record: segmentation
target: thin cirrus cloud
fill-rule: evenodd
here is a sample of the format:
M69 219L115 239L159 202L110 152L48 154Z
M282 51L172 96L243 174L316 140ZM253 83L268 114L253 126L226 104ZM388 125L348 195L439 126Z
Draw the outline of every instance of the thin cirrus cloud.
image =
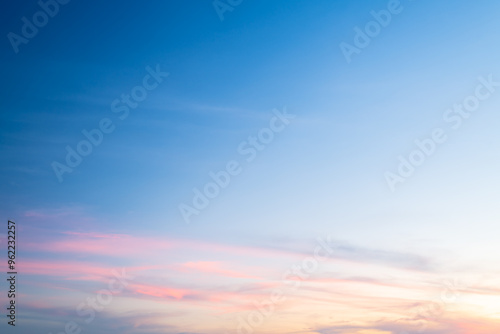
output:
M256 270L268 273L278 270L274 268L267 268L260 265L246 273L235 269L222 268L220 262L221 258L233 263L232 268L237 256L257 261L266 260L271 257L277 262L299 261L313 254L313 249L309 250L303 249L296 250L278 245L260 245L248 246L196 240L165 238L145 236L135 236L124 234L117 234L85 232L63 232L53 235L49 241L42 241L38 238L30 237L24 242L26 250L34 252L58 253L62 258L66 254L75 254L81 256L94 256L97 261L105 263L109 257L123 259L124 266L137 265L138 260L142 262L168 255L170 262L161 265L170 265L172 270L183 271L194 271L221 275L226 277L256 279L262 278L262 274L256 274ZM433 273L434 262L420 255L392 251L362 248L334 241L331 245L332 253L331 260L340 264L349 263L353 265L366 263L383 267L427 273ZM193 260L192 254L200 252L205 256L204 260Z
M500 321L481 317L473 317L463 314L458 314L454 317L442 317L430 318L426 321L409 318L403 318L393 322L389 322L385 320L377 320L362 324L354 325L341 324L332 326L315 328L309 333L324 334L340 334L348 332L377 334L388 333L409 333L432 334L447 334L451 333L458 334L497 334L500 328Z
M214 274L234 278L262 279L261 277L250 275L244 274L240 272L235 271L222 268L222 264L218 262L200 261L196 262L188 262L176 267L180 270L192 270L203 273Z
M417 254L366 248L338 241L329 242L333 253L330 259L321 264L318 270L305 279L291 278L302 283L297 291L288 290L281 280L281 274L289 268L290 263L296 264L315 254L305 246L292 248L277 241L273 244L235 245L218 242L144 236L135 236L127 234L66 231L54 234L50 242L30 238L26 239L25 248L34 257L38 252L59 253L59 259L41 261L34 258L24 261L23 270L28 278L45 276L53 280L79 282L87 282L85 286L70 285L69 291L73 290L86 293L94 293L107 285L118 262L134 277L117 299L123 300L120 307L147 302L152 311L157 304L167 308L182 308L186 313L171 322L181 327L186 323L185 317L197 317L202 314L231 319L238 316L244 316L255 309L255 302L265 301L273 289L282 289L288 298L277 306L285 319L291 324L305 312L304 305L313 310L328 307L348 318L361 311L376 314L350 329L341 325L320 328L316 333L342 333L348 330L363 333L389 331L396 328L411 329L411 324L377 324L377 317L411 317L413 307L425 306L425 297L439 295L440 291L431 282L439 280L439 273L433 269L435 262ZM463 290L463 296L487 296L498 295L498 291L490 285L475 285ZM439 334L440 328L456 328L462 330L475 321L448 324L446 319L434 319L436 325L426 332ZM54 284L47 284L45 293L57 290ZM108 311L111 318L118 312L113 305ZM208 326L206 333L217 332L215 327ZM162 319L155 319L155 326L162 327ZM72 261L67 260L63 254L70 254ZM55 299L64 299L60 294L55 293ZM488 326L495 328L494 321ZM144 245L140 249L133 245Z

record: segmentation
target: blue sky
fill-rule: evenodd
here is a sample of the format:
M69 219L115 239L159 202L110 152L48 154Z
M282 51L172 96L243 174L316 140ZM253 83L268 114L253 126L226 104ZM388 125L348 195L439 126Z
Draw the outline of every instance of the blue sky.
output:
M25 333L37 326L55 331L66 322L78 300L94 292L107 277L98 275L108 268L131 268L139 273L139 282L119 296L128 309L112 303L92 324L93 332L217 333L220 313L228 324L238 317L241 308L205 308L193 302L196 279L207 279L206 291L215 291L224 282L204 275L216 274L251 279L250 268L260 267L258 283L264 285L288 267L293 256L301 260L318 237L335 236L341 261L347 261L343 275L380 278L382 269L371 267L378 262L390 267L423 258L433 264L417 274L390 272L392 278L425 286L421 295L405 285L404 305L387 304L386 313L361 321L355 317L354 296L346 296L342 319L359 325L345 330L341 321L327 319L328 306L318 306L314 288L296 298L322 316L313 327L305 314L291 328L278 317L266 324L265 333L313 333L400 334L394 325L398 310L434 295L430 285L444 277L457 277L477 283L455 309L430 325L428 333L468 333L468 323L456 324L454 316L482 322L494 333L500 321L488 302L470 292L490 289L488 279L497 274L492 268L497 260L496 211L499 159L494 146L498 140L500 91L492 92L456 131L442 119L444 111L474 94L481 77L500 81L497 5L493 0L475 4L464 1L434 3L422 0L400 1L401 10L348 64L339 46L342 42L354 44L355 27L363 27L374 18L369 12L387 9L389 1L242 1L220 19L211 1L86 2L71 0L16 53L6 36L0 46L2 89L0 125L1 217L15 219L27 242L19 257L26 259L26 300L30 301ZM428 138L434 128L443 128L448 139L392 193L383 174L398 169L398 156L407 157L415 148L414 140ZM193 188L201 189L211 180L208 173L223 170L231 159L241 163L242 171L187 225L179 211L180 203L192 205ZM96 129L103 118L110 118L116 128L59 183L51 165L55 161L64 163L67 144L75 150L84 130ZM111 109L111 102L142 84L148 67L170 73L123 121ZM237 151L240 144L269 126L275 109L295 116L250 163ZM40 8L36 1L5 4L0 16L2 32L20 34L24 16L30 19ZM120 330L112 327L113 320L133 311L135 301L155 316L153 329L132 321ZM99 278L73 276L73 270L55 278L34 265L37 261L60 268L94 268ZM145 265L164 265L161 273L138 270L139 262L124 246L141 248L147 258ZM282 316L304 313L297 305L285 305ZM172 323L160 321L163 312L174 312ZM58 289L70 290L67 297L58 294L39 302ZM246 291L248 282L239 282L232 291ZM65 247L71 244L91 246L64 252ZM162 241L177 251L165 256ZM247 247L270 255L255 258ZM363 298L380 292L374 287L363 292ZM173 272L176 278L166 282L160 278ZM498 301L498 294L491 287L489 298ZM319 276L333 273L327 265ZM340 291L335 282L328 291ZM43 293L35 282L46 284ZM164 291L156 294L148 284ZM124 250L122 257L112 249Z

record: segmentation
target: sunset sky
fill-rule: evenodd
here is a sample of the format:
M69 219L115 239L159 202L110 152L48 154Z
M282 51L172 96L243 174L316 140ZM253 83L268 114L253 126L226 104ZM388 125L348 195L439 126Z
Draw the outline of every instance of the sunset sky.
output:
M335 1L331 0L79 1L4 2L0 11L2 97L0 119L1 214L0 245L2 277L7 276L7 219L17 224L17 310L16 329L6 323L8 281L3 277L0 289L1 333L104 334L500 334L500 259L498 202L500 198L500 43L500 3L493 1ZM24 26L48 3L53 4L46 23L28 38ZM12 42L12 32L25 42Z

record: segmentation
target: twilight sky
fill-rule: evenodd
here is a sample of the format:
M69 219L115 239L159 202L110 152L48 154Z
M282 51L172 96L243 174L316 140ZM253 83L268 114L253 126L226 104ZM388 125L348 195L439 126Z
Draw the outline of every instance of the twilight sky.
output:
M7 280L0 282L1 333L220 334L496 334L500 333L499 241L500 157L500 62L498 2L395 0L386 1L286 0L125 1L34 0L1 4L0 23L4 37L0 47L2 97L0 101L1 220L0 243L2 277L7 277L7 219L17 222L17 328L6 324Z

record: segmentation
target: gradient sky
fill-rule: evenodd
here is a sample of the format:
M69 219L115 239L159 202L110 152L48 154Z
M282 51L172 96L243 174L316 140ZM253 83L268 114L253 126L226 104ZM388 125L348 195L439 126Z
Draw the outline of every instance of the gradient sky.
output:
M85 333L217 334L221 333L306 334L496 334L500 332L498 213L500 156L496 147L500 140L500 86L455 130L443 118L445 111L474 94L483 77L500 83L499 2L402 0L388 25L347 63L340 47L342 42L354 45L355 31L374 19L369 12L385 10L391 1L245 0L219 16L211 1L69 1L16 53L7 36L10 32L21 34L24 16L30 21L41 5L33 1L3 3L0 18L4 38L0 46L2 92L0 122L1 220L15 220L18 227L18 314L16 330L5 321L6 281L1 282L2 333L60 333L72 321ZM385 172L397 173L400 155L406 158L417 148L414 141L429 138L434 128L442 128L448 138L393 192L386 182ZM187 224L179 210L180 204L193 205L194 188L201 189L211 180L210 173L224 170L229 161L237 161L242 171ZM104 135L101 143L59 182L51 164L65 161L67 145L73 148L106 117L113 122L114 131ZM143 82L149 67L169 73L123 120L112 109L113 102ZM250 162L237 149L269 125L277 111L295 116ZM77 307L109 287L116 271L132 277L90 321L76 311ZM262 302L268 301L274 290L284 295L260 325L244 329ZM307 275L288 276L288 269L317 263ZM332 250L324 261L311 262L318 247ZM6 250L6 224L2 223L0 246ZM1 269L6 272L4 255Z

